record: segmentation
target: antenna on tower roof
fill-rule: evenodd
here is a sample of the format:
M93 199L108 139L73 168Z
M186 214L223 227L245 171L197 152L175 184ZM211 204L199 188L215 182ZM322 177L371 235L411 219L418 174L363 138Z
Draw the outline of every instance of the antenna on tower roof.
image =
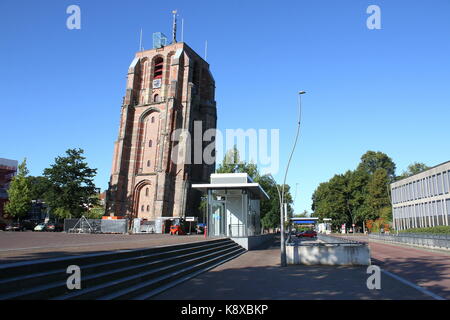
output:
M177 10L173 10L172 12L173 16L173 36L172 43L176 43L177 42L176 38L177 30Z
M182 17L182 23L181 38L181 42L184 42L184 20Z
M143 51L142 48L143 50L142 45L142 29L141 27L140 34L140 38L139 51Z
M207 58L207 54L208 46L208 42L206 39L205 44L205 57L204 59L206 62Z

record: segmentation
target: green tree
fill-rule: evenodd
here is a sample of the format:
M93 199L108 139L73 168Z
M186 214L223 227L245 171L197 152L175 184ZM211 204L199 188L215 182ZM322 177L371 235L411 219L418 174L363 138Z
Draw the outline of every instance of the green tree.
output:
M276 183L270 175L262 175L260 174L256 164L243 161L240 158L239 152L235 145L235 147L227 152L222 162L217 169L217 173L246 173L257 183L262 187L270 198L271 199L261 201L260 206L260 217L262 226L266 229L280 227L280 201ZM290 188L287 184L285 187L285 199L288 206L288 217L292 217L293 211L292 207L293 199L290 192ZM281 190L282 186L278 184L278 188Z
M45 194L47 191L49 187L49 182L47 178L42 176L28 176L27 178L32 200L41 200L45 199Z
M27 214L31 207L31 201L32 199L30 189L28 183L27 176L29 172L26 163L26 159L24 159L22 163L18 166L18 172L16 176L12 180L10 186L8 190L8 194L9 202L5 206L5 212L10 216L19 219L23 217Z
M253 163L249 163L241 161L239 152L236 146L234 146L233 149L228 150L222 162L217 169L217 173L247 173L255 182L260 176L258 170L257 165Z
M312 208L316 217L323 218L331 218L333 221L333 226L338 227L342 224L353 224L361 226L368 220L375 220L381 217L390 221L392 214L389 193L389 184L395 179L395 163L385 153L369 151L361 157L361 162L355 171L348 171L342 175L336 175L327 182L320 184L314 193L312 198L313 202Z
M100 194L96 193L96 194L90 197L90 207L86 213L84 215L86 218L91 219L101 219L105 214L105 206L100 204Z
M398 176L396 180L400 180L417 174L427 170L431 168L429 167L423 163L414 162L408 166L407 170L403 172L400 176Z
M304 212L298 214L294 214L294 217L301 218L306 218L311 216L310 213L306 210L302 211Z
M367 204L367 184L370 179L370 175L366 172L362 170L355 170L353 171L349 171L345 174L347 178L347 187L346 191L347 195L347 206L348 212L351 218L351 223L362 226L364 222L370 215L371 211Z
M276 183L269 175L265 175L260 177L258 181L260 185L266 192L270 198L269 200L262 200L260 204L260 213L262 228L266 229L278 227L280 224L280 201Z
M388 190L390 179L389 175L385 169L380 168L375 171L368 183L367 188L368 193L367 196L367 202L375 217L379 218L383 218L388 221L392 221L392 216L391 203L389 195Z
M271 229L276 228L280 226L280 198L278 190L282 191L282 185L277 185L276 183L270 175L262 175L256 182L265 190L268 195L270 199L262 199L260 205L260 209L261 223L264 229ZM290 192L290 186L285 184L285 201L288 205L287 206L288 209L287 216L289 218L293 216L293 207L292 209L293 200L292 196Z
M368 151L361 157L361 161L357 169L365 172L371 175L375 173L376 170L381 168L386 170L388 176L391 181L393 181L395 177L396 166L392 159L387 155L385 153L381 152Z
M98 206L95 207L91 209L83 215L88 219L101 219L105 214L105 208Z
M343 224L351 222L351 218L349 214L348 207L347 180L345 175L335 175L329 182L321 183L314 193L312 199L313 200L312 209L315 217L319 217L320 219L331 218L332 220L333 227L338 227Z
M51 167L44 170L44 176L49 180L49 188L45 195L45 200L52 210L54 214L62 218L70 217L75 218L81 217L90 207L96 204L95 196L97 190L93 181L98 169L91 169L85 161L84 152L82 149L68 149L65 157L57 157L54 164Z

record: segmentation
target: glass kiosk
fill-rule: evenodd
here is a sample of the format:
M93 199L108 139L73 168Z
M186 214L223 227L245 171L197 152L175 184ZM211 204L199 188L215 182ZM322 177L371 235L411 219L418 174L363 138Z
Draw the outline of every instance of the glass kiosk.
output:
M208 237L219 237L242 238L261 235L260 212L260 199L270 199L265 191L245 173L237 173L235 174L211 174L211 184L195 184L191 187L207 194L208 220Z

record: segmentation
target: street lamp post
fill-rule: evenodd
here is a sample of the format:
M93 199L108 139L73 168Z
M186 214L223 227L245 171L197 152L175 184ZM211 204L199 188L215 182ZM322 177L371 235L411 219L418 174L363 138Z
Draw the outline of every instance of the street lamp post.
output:
M288 172L290 165L298 140L300 131L301 115L301 95L305 94L305 91L300 91L298 97L298 113L299 119L298 117L297 131L295 141L290 155L285 174L284 181L282 186L280 211L281 233L281 266L283 267L287 266L286 255L285 233L284 232L284 214L288 215L287 212L284 213L285 190L286 181Z

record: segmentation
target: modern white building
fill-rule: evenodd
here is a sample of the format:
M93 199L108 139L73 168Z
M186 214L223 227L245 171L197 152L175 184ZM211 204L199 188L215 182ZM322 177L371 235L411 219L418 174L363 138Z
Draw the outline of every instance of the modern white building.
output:
M391 191L393 211L393 219L394 227L398 230L403 230L413 228L418 228L440 226L449 226L450 214L450 161L448 161L416 175L403 179L391 184Z
M261 235L260 216L260 199L268 199L268 196L258 183L254 183L252 179L245 173L235 173L231 174L211 174L211 184L196 184L192 185L193 189L200 190L208 195L208 235L211 237L218 237L223 236L235 238L236 237L247 237Z

